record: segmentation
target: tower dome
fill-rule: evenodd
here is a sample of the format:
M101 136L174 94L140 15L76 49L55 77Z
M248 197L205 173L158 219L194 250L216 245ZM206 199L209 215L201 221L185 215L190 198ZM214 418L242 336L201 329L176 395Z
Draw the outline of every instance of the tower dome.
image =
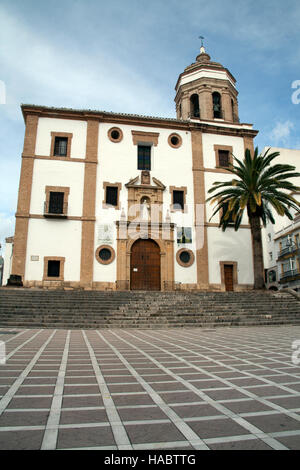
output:
M177 118L185 120L195 120L208 121L217 120L234 123L239 123L238 110L238 92L236 88L236 80L227 68L223 67L220 63L212 61L210 56L202 44L199 55L196 58L196 62L185 68L184 72L180 74L175 88L176 94L175 98Z

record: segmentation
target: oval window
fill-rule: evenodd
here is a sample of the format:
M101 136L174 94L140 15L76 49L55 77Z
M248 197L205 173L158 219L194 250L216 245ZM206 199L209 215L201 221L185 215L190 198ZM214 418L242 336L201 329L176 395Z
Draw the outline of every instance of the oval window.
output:
M178 134L174 133L169 136L168 141L169 145L173 148L179 148L182 144L182 139Z
M113 262L115 258L115 253L114 249L110 246L106 245L102 245L96 249L96 251L95 255L98 262L102 264L109 264Z
M176 259L179 265L183 267L190 267L194 262L194 254L192 251L185 248L183 248L179 250L176 255Z
M112 255L110 250L106 248L104 248L99 251L99 256L102 261L108 261L111 257Z
M108 136L111 141L117 143L121 141L123 137L123 134L121 129L116 127L112 128L108 131Z
M184 251L180 253L179 257L182 262L182 263L186 264L190 262L191 257L190 253L188 251Z

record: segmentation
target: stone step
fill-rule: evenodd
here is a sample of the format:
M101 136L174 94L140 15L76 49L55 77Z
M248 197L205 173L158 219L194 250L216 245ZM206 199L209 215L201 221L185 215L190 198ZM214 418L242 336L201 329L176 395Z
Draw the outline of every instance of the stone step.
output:
M265 322L267 321L255 322L237 321L227 322L213 322L215 321L208 322L186 323L174 323L170 324L166 323L130 323L132 324L124 323L120 323L112 324L108 323L98 324L92 324L90 323L86 324L78 322L76 323L63 323L59 324L50 322L46 325L42 323L31 324L18 322L11 322L3 323L3 327L18 328L35 328L72 329L80 328L85 329L95 329L118 328L139 328L144 329L157 328L193 328L197 327L204 328L230 327L239 326L261 326L300 325L300 320L288 320L284 321L273 321Z
M75 322L79 321L86 322L102 322L135 321L146 322L150 321L155 322L159 321L170 322L203 321L211 321L212 319L220 321L229 321L239 319L250 319L254 320L267 319L278 319L282 320L289 319L299 319L299 315L296 313L288 315L276 314L265 315L267 314L223 315L219 314L215 315L206 315L208 314L190 316L192 315L156 316L152 316L150 317L145 315L127 316L117 316L113 315L109 316L105 315L83 316L60 316L52 314L48 315L35 315L31 316L27 315L22 316L6 315L1 318L1 322L8 321L26 321L31 322L40 321Z
M6 289L0 288L0 326L46 328L141 328L225 326L300 324L300 302L288 293L274 295L268 292L245 292L241 293L221 292L119 292L44 290L18 289Z
M105 321L132 320L159 321L163 319L165 321L183 321L199 319L201 321L207 318L222 318L227 321L233 318L250 318L254 319L265 318L278 318L282 319L299 318L299 313L294 311L289 314L275 313L270 314L262 313L255 313L251 314L247 313L243 314L239 313L225 315L220 313L212 314L206 314L208 313L189 315L191 314L160 315L152 315L152 316L140 314L130 315L106 315L108 314L100 315L61 315L53 314L41 315L37 314L31 315L2 315L0 323L6 320L25 321L25 320L34 322L35 320L46 321L51 319L59 321L76 321L80 320L88 322L91 321Z

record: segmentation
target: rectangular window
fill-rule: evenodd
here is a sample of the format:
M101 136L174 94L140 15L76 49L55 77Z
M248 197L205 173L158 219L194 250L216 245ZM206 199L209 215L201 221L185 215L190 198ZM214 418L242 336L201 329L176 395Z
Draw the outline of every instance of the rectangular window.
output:
M281 243L282 249L284 249L292 246L292 239L290 235L286 236L286 237L282 239Z
M184 210L184 191L174 190L173 193L173 208L178 210Z
M170 186L169 189L171 195L171 199L170 210L172 212L178 211L186 213L188 212L188 206L186 202L187 188L182 186L180 187Z
M64 212L64 192L50 192L49 203L49 208L48 212L51 214L63 214Z
M151 146L148 146L138 145L138 169L141 170L151 170Z
M295 270L295 266L296 266L294 257L290 259L286 261L282 264L282 269L284 273Z
M106 198L105 203L108 205L117 206L118 204L118 187L108 186L106 188Z
M67 156L67 152L68 138L66 137L55 137L54 152L54 156Z
M219 150L218 152L219 162L219 166L222 167L229 167L230 163L230 158L229 151L225 150Z
M54 260L49 260L48 262L47 273L47 277L59 277L60 275L60 261Z

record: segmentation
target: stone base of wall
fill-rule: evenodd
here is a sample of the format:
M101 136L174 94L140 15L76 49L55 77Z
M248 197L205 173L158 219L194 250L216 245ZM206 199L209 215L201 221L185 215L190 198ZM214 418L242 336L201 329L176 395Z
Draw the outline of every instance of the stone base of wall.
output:
M254 286L253 284L238 284L234 285L234 292L243 292L251 290L253 290ZM225 292L226 290L225 285L223 284L210 284L208 290L214 292Z
M38 288L54 290L85 290L108 291L129 291L130 287L128 281L104 282L100 282L84 283L68 281L51 281L24 281L24 287L29 288ZM174 282L165 282L163 291L191 291L221 292L225 291L225 285L219 284L202 285L192 284L186 284ZM241 292L253 290L253 285L249 284L240 284L234 286L234 292Z

